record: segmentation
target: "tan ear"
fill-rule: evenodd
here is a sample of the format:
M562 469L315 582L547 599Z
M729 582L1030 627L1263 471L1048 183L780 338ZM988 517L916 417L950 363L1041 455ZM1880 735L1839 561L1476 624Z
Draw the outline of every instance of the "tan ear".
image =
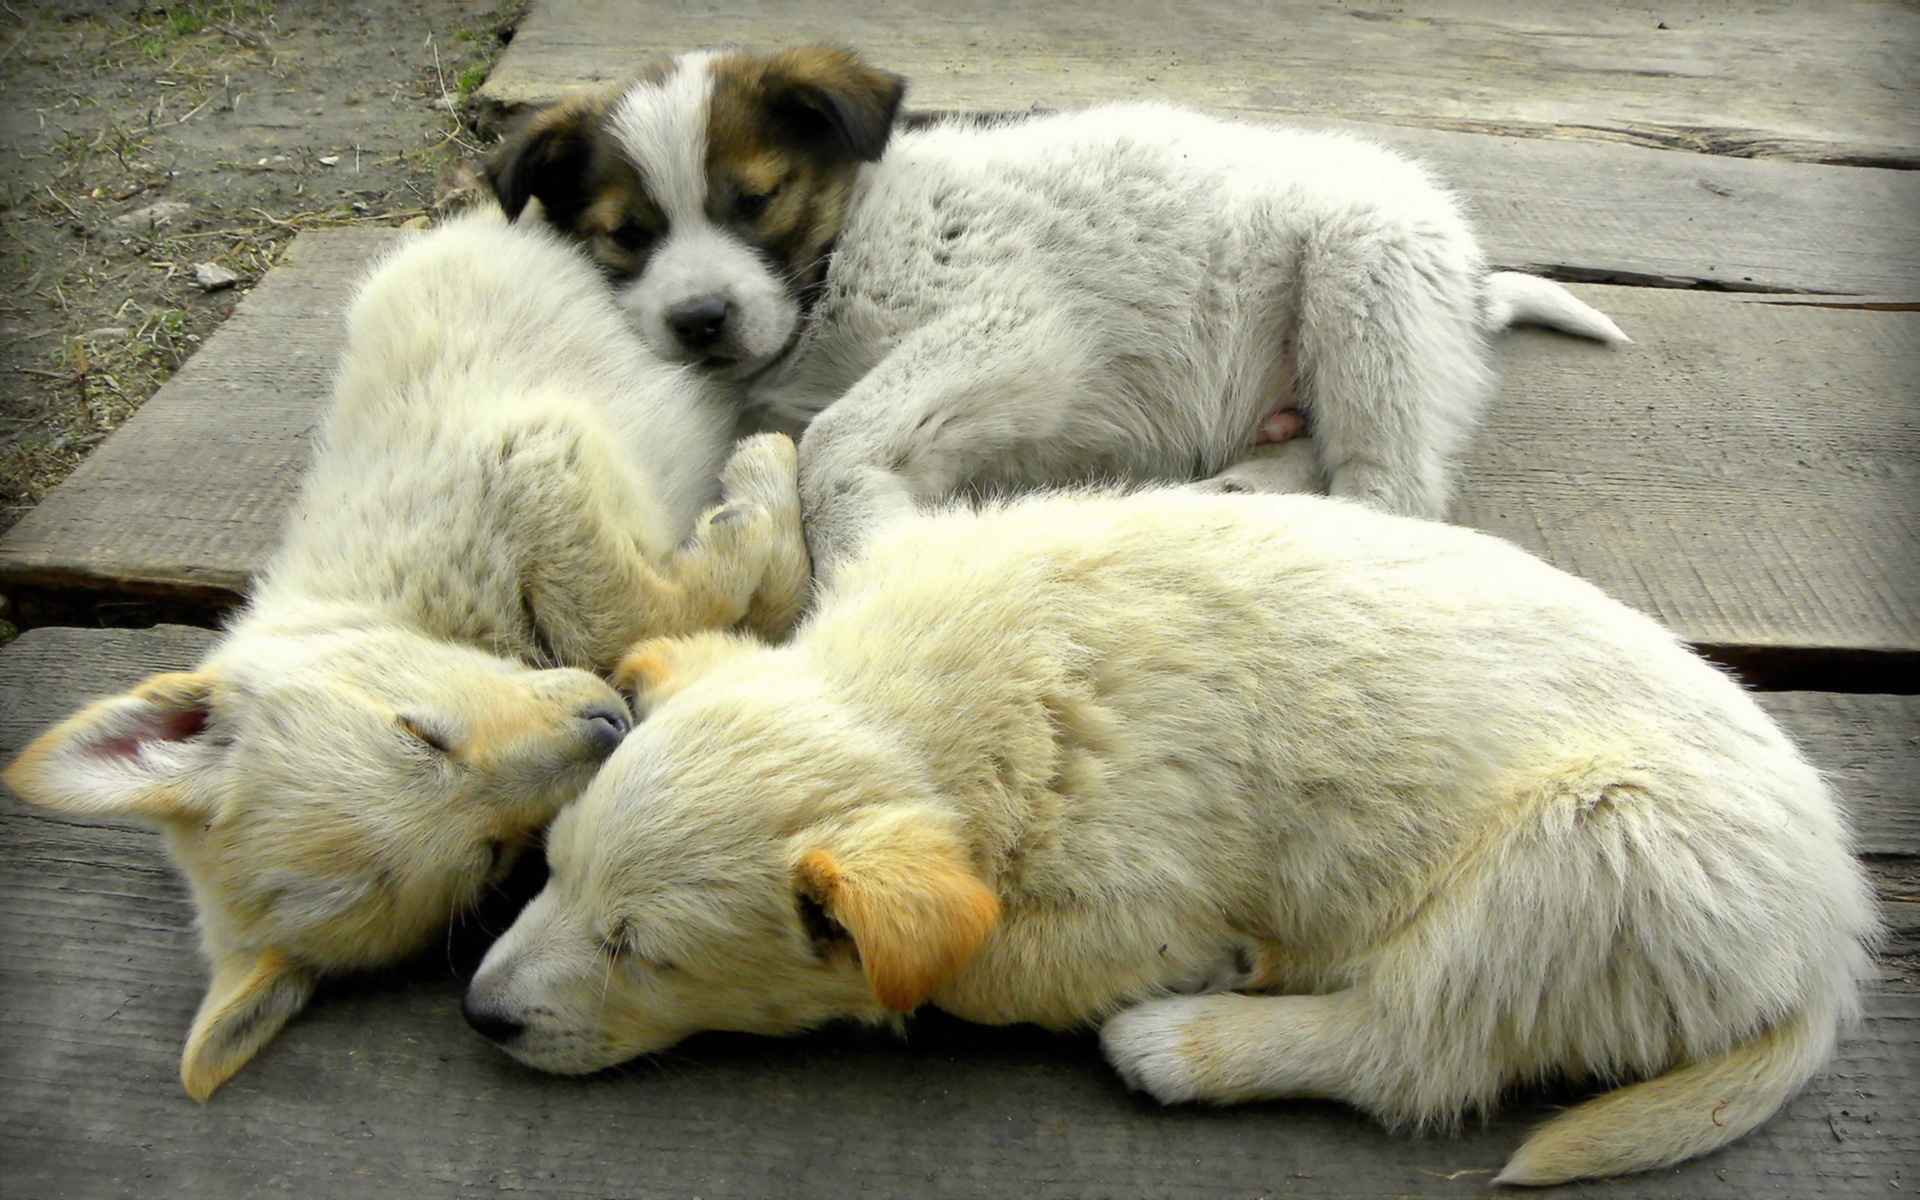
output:
M210 718L215 677L209 672L156 674L130 693L93 704L37 738L4 773L5 782L26 801L45 806L80 813L137 815L162 819L196 819L204 813L183 786L187 774L208 752L202 737Z
M317 979L312 972L297 966L275 950L259 954L222 955L216 959L212 982L195 1018L183 1052L180 1077L185 1090L194 1100L204 1101L258 1052L309 1001Z
M703 676L715 666L758 644L724 632L704 632L690 636L656 638L640 642L624 657L613 673L612 682L615 688L634 697L637 711L644 714L688 684Z
M851 934L877 1000L889 1011L910 1012L925 1001L974 955L999 919L999 900L972 868L958 838L934 814L908 809L829 838L836 848L815 848L800 855L793 870L796 890L816 903Z

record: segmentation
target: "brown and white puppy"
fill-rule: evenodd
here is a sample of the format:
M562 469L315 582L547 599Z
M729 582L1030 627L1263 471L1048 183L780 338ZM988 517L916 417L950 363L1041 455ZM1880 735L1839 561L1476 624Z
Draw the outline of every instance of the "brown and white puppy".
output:
M903 83L842 50L809 47L768 55L702 52L680 56L609 92L538 115L500 149L490 176L509 214L539 203L548 223L586 243L616 282L621 306L657 353L738 385L745 409L770 427L805 434L799 460L808 539L817 565L830 571L880 520L928 500L1092 480L1183 481L1206 477L1305 427L1312 440L1283 448L1290 487L1326 491L1392 512L1444 516L1455 461L1490 391L1486 336L1518 320L1534 320L1605 342L1625 339L1612 323L1549 280L1488 269L1459 203L1418 164L1357 137L1220 120L1159 104L1111 105L996 124L956 121L893 129Z
M489 165L488 178L508 215L516 217L536 198L549 224L578 236L622 290L622 302L652 347L665 359L749 375L788 348L801 316L824 282L830 252L842 227L860 165L880 159L905 90L902 79L866 66L846 50L809 46L773 55L696 53L653 65L617 91L584 97L538 113L509 139Z

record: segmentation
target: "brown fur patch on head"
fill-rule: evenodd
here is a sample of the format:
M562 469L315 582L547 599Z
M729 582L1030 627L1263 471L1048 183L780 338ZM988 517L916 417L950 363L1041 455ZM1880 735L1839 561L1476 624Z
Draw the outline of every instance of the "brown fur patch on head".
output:
M713 88L708 126L708 217L729 226L775 261L799 289L816 284L824 276L826 255L839 234L860 163L878 161L885 148L906 87L900 77L867 66L849 50L808 45L770 55L734 54L716 59L711 66Z

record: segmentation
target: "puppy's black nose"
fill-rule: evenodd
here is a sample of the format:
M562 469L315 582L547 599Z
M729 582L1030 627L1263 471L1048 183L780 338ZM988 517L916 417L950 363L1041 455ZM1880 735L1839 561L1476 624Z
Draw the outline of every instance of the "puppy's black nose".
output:
M595 750L603 756L611 754L629 730L630 722L626 713L618 708L609 706L590 708L580 713L579 718L584 724L589 738Z
M525 1025L481 1004L476 1004L473 994L470 990L463 999L462 1013L469 1026L496 1043L504 1043L524 1030Z
M709 296L682 302L669 308L665 317L668 327L679 340L690 349L705 349L719 340L731 310L730 304L724 298Z

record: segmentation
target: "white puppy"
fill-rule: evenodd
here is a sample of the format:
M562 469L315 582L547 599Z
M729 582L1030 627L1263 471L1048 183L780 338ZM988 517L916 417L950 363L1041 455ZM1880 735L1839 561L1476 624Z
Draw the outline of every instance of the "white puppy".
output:
M213 978L182 1057L182 1083L204 1099L303 1006L320 975L387 963L420 948L503 873L517 851L583 786L629 726L625 702L600 679L638 638L745 623L779 633L796 617L808 579L791 442L775 434L750 441L729 461L735 415L702 381L652 358L638 343L579 250L543 230L510 227L496 210L463 218L412 242L379 266L355 302L335 396L296 510L245 611L194 672L155 676L133 692L92 705L35 741L5 775L25 800L73 811L155 819L191 882ZM729 508L698 518L724 489Z
M1224 497L1172 491L1105 498L1054 497L892 523L840 572L791 645L771 649L720 634L653 644L626 666L652 712L551 830L549 885L489 953L468 994L469 1019L529 1065L587 1072L711 1028L783 1034L841 1017L881 1021L928 1001L967 1019L1064 1027L1103 1020L1106 1052L1127 1080L1166 1101L1308 1096L1344 1099L1396 1127L1446 1124L1492 1104L1509 1085L1556 1077L1640 1081L1550 1121L1519 1150L1500 1179L1530 1184L1658 1167L1730 1142L1764 1121L1821 1066L1852 1007L1875 912L1829 788L1740 687L1648 619L1507 544L1481 534L1309 497Z
M1285 440L1304 426L1331 492L1403 514L1444 516L1453 460L1489 393L1485 335L1515 320L1537 320L1604 341L1624 340L1614 324L1548 280L1488 270L1457 202L1419 166L1361 138L1227 122L1160 105L1121 105L992 125L951 123L890 135L904 84L842 51L810 46L774 55L696 53L658 64L621 88L540 113L495 157L489 176L510 215L537 199L547 221L585 241L617 280L628 313L660 354L735 381L774 426L806 431L800 459L809 541L824 564L840 557L874 520L919 500L1100 478L1181 481L1215 474L1260 440Z

